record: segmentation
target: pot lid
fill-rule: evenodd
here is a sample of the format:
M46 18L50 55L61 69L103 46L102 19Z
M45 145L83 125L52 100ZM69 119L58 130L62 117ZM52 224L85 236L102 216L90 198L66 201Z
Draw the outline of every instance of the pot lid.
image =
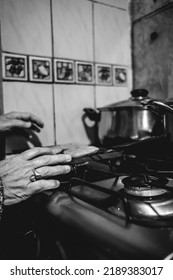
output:
M129 99L114 103L103 107L98 109L105 110L112 110L120 108L120 109L125 108L133 107L134 108L140 108L144 109L144 107L139 101L142 99L146 98L148 95L148 90L144 89L135 89L131 91L131 97Z
M165 103L172 107L173 105L173 98L169 98L165 100L167 101Z

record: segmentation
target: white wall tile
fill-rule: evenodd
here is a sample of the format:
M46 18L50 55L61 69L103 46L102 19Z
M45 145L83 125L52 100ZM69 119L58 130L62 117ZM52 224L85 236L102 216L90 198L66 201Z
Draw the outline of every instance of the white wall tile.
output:
M37 134L43 146L48 145L54 145L53 118L53 112L52 107L53 109L52 92L52 85L44 84L45 85L39 84L30 83L14 82L3 82L3 87L4 109L4 113L12 111L25 111L33 113L38 116L44 121L45 125L41 132ZM23 147L21 147L20 138L18 141L13 143L11 141L7 142L10 143L11 149L19 149Z
M92 48L93 44L92 37L92 4L90 1L82 0L53 0L53 23L54 45L54 56L59 57L76 59L87 60L93 60L93 53Z
M129 0L97 0L97 2L103 3L109 5L110 5L124 9L128 9L128 6Z
M15 52L23 54L30 54L47 56L51 56L51 26L50 15L50 1L46 0L1 0L1 18L2 40L2 47L4 51Z
M109 87L97 86L96 89L96 106L99 107L106 106L110 104L118 102L130 98L130 94L128 88L126 87Z
M95 54L96 62L114 63L122 65L122 64L127 65L131 65L130 41L130 22L128 12L103 5L99 4L94 4L95 16Z
M90 137L88 137L82 119L83 114L84 116L83 108L88 107L92 107L92 109L94 105L93 92L93 86L71 85L72 86L64 85L55 85L55 99L56 121L56 133L57 143L69 143L69 142L73 143L78 142L76 143L90 144ZM89 129L89 134L91 133L93 139L93 128L91 127L95 124L87 119L86 122Z

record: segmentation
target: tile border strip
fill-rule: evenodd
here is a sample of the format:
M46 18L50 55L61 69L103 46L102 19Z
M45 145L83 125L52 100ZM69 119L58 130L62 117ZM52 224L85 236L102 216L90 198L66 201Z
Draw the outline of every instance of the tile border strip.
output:
M64 58L55 58L38 56L18 54L14 53L2 52L2 69L3 81L18 81L40 83L71 84L84 85L105 86L128 87L129 73L129 67L126 65L113 64L70 59Z

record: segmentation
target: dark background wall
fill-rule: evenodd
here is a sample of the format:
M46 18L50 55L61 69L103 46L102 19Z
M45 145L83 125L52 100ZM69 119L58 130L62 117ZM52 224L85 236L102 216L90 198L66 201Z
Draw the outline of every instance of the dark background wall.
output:
M134 88L145 88L149 90L151 97L164 99L173 98L173 0L132 0L131 3L130 8L132 24L132 31L133 75L133 84Z

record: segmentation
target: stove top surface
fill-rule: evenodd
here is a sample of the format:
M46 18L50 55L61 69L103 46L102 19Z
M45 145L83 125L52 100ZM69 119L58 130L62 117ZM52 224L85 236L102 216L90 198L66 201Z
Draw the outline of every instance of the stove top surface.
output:
M76 159L72 161L72 169L69 175L61 178L61 189L69 194L108 212L110 215L114 215L131 223L135 223L150 226L156 226L173 227L173 159L165 157L165 158L147 157L139 155L125 153L121 151L110 150L105 151L100 151L100 153L82 158Z
M99 239L115 252L117 250L122 252L122 258L142 258L142 254L145 258L163 259L173 251L173 157L169 154L163 155L135 153L112 149L108 150L100 149L99 153L81 158L73 159L71 165L71 172L67 175L57 178L61 181L60 190L55 195L56 199L51 201L49 211L57 218L79 230L86 233L97 243ZM66 194L64 201L58 199L60 193Z

